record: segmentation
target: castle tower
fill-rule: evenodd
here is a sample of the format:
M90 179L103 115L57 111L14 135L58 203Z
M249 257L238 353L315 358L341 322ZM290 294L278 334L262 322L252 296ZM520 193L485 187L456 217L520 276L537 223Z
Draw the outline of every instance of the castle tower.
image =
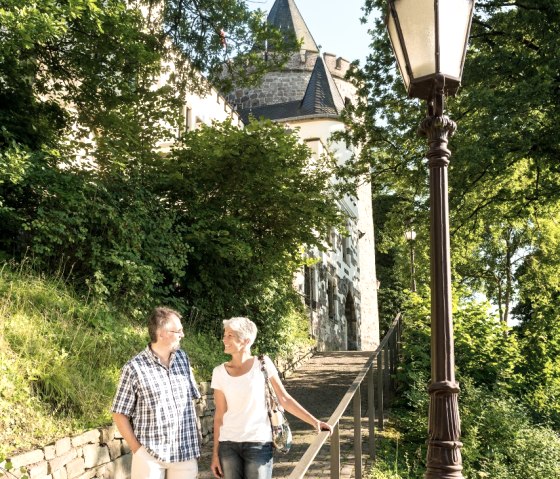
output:
M305 298L310 320L310 333L316 338L319 350L374 350L379 343L379 327L371 189L369 182L364 181L355 197L347 195L338 206L346 214L348 237L333 230L329 239L330 251L309 250L307 254L315 260L313 265L305 268L296 279L296 286ZM267 18L268 22L301 41L301 50L293 55L284 69L267 74L259 86L249 89L236 89L228 97L244 120L263 117L286 124L295 130L316 157L329 150L341 162L347 161L355 151L347 149L343 142L333 142L330 135L345 128L340 116L345 104L355 100L356 89L344 79L349 66L348 60L328 53L322 55L302 16L293 0L276 0Z

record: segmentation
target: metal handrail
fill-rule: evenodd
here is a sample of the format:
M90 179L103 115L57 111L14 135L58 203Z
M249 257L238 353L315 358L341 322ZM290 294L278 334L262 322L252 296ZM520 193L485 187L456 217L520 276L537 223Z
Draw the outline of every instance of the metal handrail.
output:
M400 312L394 320L389 330L377 348L372 354L351 385L327 422L333 427L333 432L330 438L330 479L340 479L340 435L339 422L349 404L353 399L354 431L355 479L362 479L361 398L360 384L367 378L368 404L368 430L369 444L368 451L371 458L375 459L375 387L374 383L375 375L374 368L377 373L377 393L378 429L383 431L384 413L384 397L390 395L393 380L392 375L395 371L399 350L402 325L402 318ZM322 447L329 437L328 432L324 431L318 434L289 475L287 479L299 479L303 478Z

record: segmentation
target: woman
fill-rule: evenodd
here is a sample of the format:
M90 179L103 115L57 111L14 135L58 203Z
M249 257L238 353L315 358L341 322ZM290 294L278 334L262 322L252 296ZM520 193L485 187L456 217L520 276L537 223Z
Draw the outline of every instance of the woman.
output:
M265 380L259 359L251 354L251 347L257 335L257 326L247 318L238 317L224 320L224 335L223 340L225 353L231 355L231 360L216 367L213 372L211 386L214 390L215 411L214 420L214 444L211 470L216 478L231 479L270 479L272 475L273 452L271 427L265 400ZM315 418L287 393L279 377L277 369L267 355L264 358L267 374L280 403L284 409L314 427L317 431L326 430L332 433L332 426Z

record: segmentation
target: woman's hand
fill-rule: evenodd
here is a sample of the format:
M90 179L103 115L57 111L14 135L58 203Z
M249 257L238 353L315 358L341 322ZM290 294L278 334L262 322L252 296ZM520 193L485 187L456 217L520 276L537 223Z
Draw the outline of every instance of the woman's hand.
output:
M217 453L214 453L212 457L211 468L211 470L215 478L219 479L223 477L223 471L222 471L218 455Z
M321 421L317 421L317 431L318 433L322 431L328 431L330 436L331 435L333 430L332 426L325 422Z

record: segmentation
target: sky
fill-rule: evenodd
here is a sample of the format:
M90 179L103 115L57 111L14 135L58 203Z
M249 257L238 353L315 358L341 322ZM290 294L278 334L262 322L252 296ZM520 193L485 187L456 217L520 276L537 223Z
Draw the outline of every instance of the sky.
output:
M374 23L371 17L366 24L359 23L363 13L361 9L364 0L294 0L306 23L315 41L321 48L321 52L333 53L350 61L358 59L363 66L369 47L369 37L367 30ZM249 8L254 9L259 8L268 13L274 3L274 0L246 0Z

